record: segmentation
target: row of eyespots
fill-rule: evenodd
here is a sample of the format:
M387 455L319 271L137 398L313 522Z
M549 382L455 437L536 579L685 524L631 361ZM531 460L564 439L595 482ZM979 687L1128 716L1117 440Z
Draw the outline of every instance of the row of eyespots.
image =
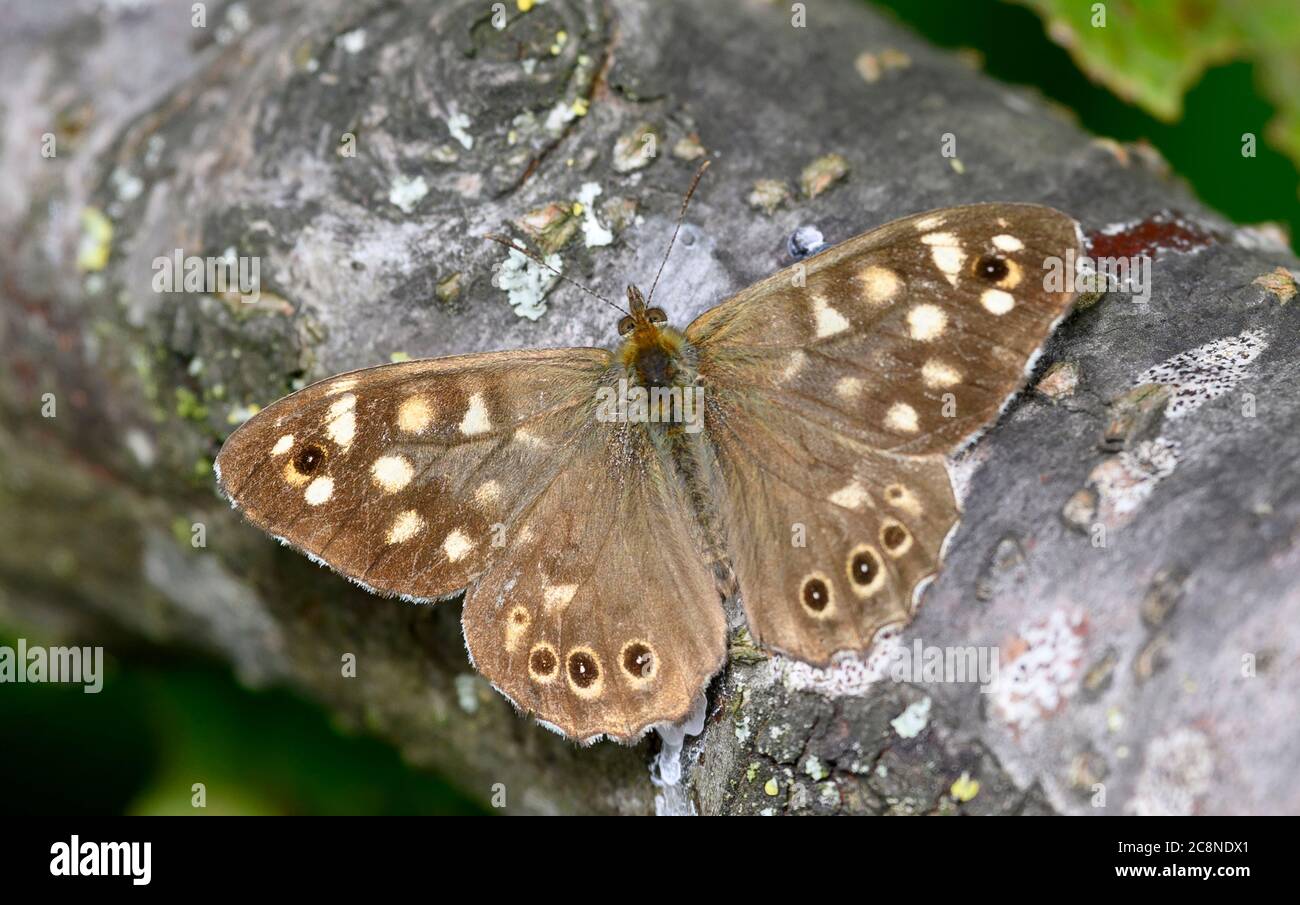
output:
M849 586L857 597L866 598L880 590L886 580L886 573L876 549L871 544L861 543L849 550L845 565ZM834 583L822 572L813 572L806 576L800 586L799 601L808 613L816 618L827 618L834 609ZM892 559L905 554L913 544L913 536L900 522L889 520L883 524L879 533L879 544Z
M604 670L599 657L591 647L579 646L571 649L566 656L563 670L570 689L580 697L590 699L598 697L604 689ZM637 639L628 642L622 647L618 659L626 680L634 687L643 687L655 679L658 673L658 657L647 641ZM531 648L528 658L528 672L531 679L539 685L548 685L560 674L560 659L554 647L546 642L539 642Z

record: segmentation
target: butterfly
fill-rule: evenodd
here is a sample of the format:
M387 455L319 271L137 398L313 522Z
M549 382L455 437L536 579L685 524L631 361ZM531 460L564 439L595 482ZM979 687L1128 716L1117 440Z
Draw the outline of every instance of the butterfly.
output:
M234 431L216 459L218 487L253 524L376 593L421 601L443 600L465 590L461 625L476 668L519 709L571 739L632 742L656 724L681 720L725 661L728 627L722 599L738 591L752 639L764 647L821 666L840 651L865 651L882 628L909 622L919 593L940 567L943 545L959 516L944 457L991 424L1022 385L1041 346L1072 304L1072 288L1046 288L1043 268L1081 250L1076 221L1050 207L985 202L901 218L834 246L744 289L679 330L633 286L615 349L579 348L494 352L388 364L329 377L273 403Z

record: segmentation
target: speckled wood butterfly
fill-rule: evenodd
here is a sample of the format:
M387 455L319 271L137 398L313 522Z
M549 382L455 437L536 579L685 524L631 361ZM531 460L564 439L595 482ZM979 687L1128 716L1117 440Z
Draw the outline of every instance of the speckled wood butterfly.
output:
M1031 361L1074 295L1044 290L1044 266L1081 246L1076 222L1049 207L996 203L942 209L897 220L817 254L738 293L678 332L631 287L620 347L497 352L384 365L328 378L272 404L231 434L217 461L219 486L255 525L378 593L434 601L464 589L463 630L470 656L481 672L519 708L573 739L633 741L651 725L683 718L726 657L726 623L720 595L738 590L753 638L766 647L821 666L837 652L866 650L881 627L908 622L919 587L939 569L942 544L959 516L943 457L990 423L1022 384ZM702 400L701 430L673 418L674 405L689 393ZM639 395L642 402L611 418L603 401Z

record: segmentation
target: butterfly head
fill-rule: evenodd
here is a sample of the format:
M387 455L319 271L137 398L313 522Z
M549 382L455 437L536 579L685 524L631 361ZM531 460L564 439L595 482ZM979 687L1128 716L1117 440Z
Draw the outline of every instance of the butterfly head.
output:
M649 386L674 384L678 369L676 365L684 343L682 335L667 324L667 315L661 308L647 307L645 298L638 288L630 285L627 291L630 313L619 321L618 329L624 341L621 351L621 359L627 368L636 372L640 384Z
M630 284L627 288L627 294L630 313L621 319L618 326L620 336L625 337L640 335L642 343L653 341L654 337L667 323L667 314L660 308L647 306L645 298L640 289Z

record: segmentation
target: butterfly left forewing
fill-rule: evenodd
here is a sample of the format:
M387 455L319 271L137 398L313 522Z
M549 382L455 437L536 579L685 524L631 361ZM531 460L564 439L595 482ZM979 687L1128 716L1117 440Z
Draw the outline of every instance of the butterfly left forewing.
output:
M836 650L865 648L881 626L907 621L916 591L939 567L943 541L959 516L942 457L988 425L1023 382L1030 363L1074 297L1067 287L1055 292L1044 282L1045 266L1063 266L1080 242L1075 222L1059 212L1031 205L987 204L942 210L894 221L762 281L702 315L688 329L706 391L706 423L716 456L720 520L751 628L759 640L810 662L825 663Z
M609 353L591 348L499 353L392 364L344 374L314 384L267 407L232 433L216 460L220 488L253 524L376 591L415 598L437 598L465 587L501 549L493 541L570 457L574 433L590 420L596 386L609 367Z

